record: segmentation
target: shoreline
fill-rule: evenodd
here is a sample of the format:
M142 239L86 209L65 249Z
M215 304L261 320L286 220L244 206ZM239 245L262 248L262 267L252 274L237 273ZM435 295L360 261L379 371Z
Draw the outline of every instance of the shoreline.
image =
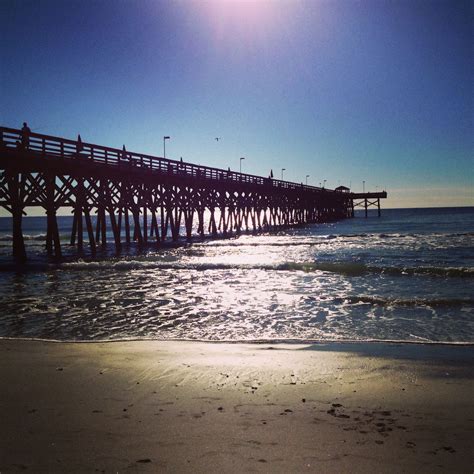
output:
M0 341L23 341L40 342L60 344L102 344L117 343L138 342L191 343L213 344L246 345L274 345L279 346L286 345L290 346L299 345L330 346L335 350L339 349L344 351L344 346L362 346L366 345L373 346L395 346L399 347L404 346L425 346L430 347L434 346L445 347L474 347L474 342L462 341L430 341L408 340L390 340L372 339L362 340L352 339L342 340L304 339L283 339L223 340L190 339L176 338L140 338L136 337L120 339L100 339L68 340L52 339L36 337L24 337L0 336Z
M0 472L67 472L369 472L471 472L474 465L472 449L474 426L474 351L471 346L363 344L260 344L154 341L127 341L79 343L0 339L0 376L4 387L0 394L0 416L4 428L0 437Z

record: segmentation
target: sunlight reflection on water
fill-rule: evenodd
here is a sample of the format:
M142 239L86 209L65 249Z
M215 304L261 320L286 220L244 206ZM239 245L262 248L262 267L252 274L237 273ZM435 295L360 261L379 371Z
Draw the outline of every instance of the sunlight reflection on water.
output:
M311 227L270 235L244 235L234 239L198 242L190 246L139 253L132 249L121 257L66 262L58 266L48 266L46 271L2 272L0 280L1 313L0 318L0 336L75 340L140 338L226 340L368 340L457 341L474 342L473 231L443 233L421 226L407 234L387 230L388 224L355 221L338 225Z

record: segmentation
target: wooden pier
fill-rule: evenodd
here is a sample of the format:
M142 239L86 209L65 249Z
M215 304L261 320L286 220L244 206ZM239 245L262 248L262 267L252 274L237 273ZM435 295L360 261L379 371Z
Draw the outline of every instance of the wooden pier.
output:
M316 187L157 157L83 142L80 138L73 140L33 133L23 134L22 130L0 127L0 205L12 214L13 246L14 259L21 262L27 260L22 229L22 218L27 207L42 207L47 215L46 250L50 256L61 257L61 245L56 215L61 207L71 209L74 217L71 232L70 244L82 252L85 238L91 252L95 252L98 245L106 246L107 220L112 230L115 249L119 252L123 244L129 244L132 240L141 245L152 243L159 245L167 239L178 240L182 228L186 238L238 234L243 231L268 231L289 226L332 221L354 216L354 199L366 199L366 208L376 197L380 210L380 198L386 197L386 193L355 194Z

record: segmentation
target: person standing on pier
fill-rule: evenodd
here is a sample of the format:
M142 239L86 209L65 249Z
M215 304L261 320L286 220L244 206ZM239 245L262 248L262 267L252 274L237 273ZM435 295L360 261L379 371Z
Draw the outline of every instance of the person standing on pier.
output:
M21 131L22 132L21 141L22 144L24 149L28 150L29 148L29 143L31 131L26 122L24 122Z

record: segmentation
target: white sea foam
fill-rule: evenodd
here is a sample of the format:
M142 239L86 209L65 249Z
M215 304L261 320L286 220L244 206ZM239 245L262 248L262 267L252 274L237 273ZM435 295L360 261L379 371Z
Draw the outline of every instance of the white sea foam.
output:
M11 252L0 257L0 295L2 303L0 318L0 336L41 338L63 340L185 339L193 340L262 342L267 341L397 341L459 343L474 343L474 220L463 214L453 225L428 213L400 214L388 212L385 219L364 219L291 230L277 234L249 235L218 241L208 240L189 245L172 245L159 249L150 246L142 252L133 244L116 257L111 246L93 256L85 246L83 259L78 259L75 248L66 245L68 237L66 222L60 221L65 259L59 263L43 258L45 229L25 227L27 249L34 256L26 266L17 267L8 259ZM7 231L2 231L3 250L12 237Z

